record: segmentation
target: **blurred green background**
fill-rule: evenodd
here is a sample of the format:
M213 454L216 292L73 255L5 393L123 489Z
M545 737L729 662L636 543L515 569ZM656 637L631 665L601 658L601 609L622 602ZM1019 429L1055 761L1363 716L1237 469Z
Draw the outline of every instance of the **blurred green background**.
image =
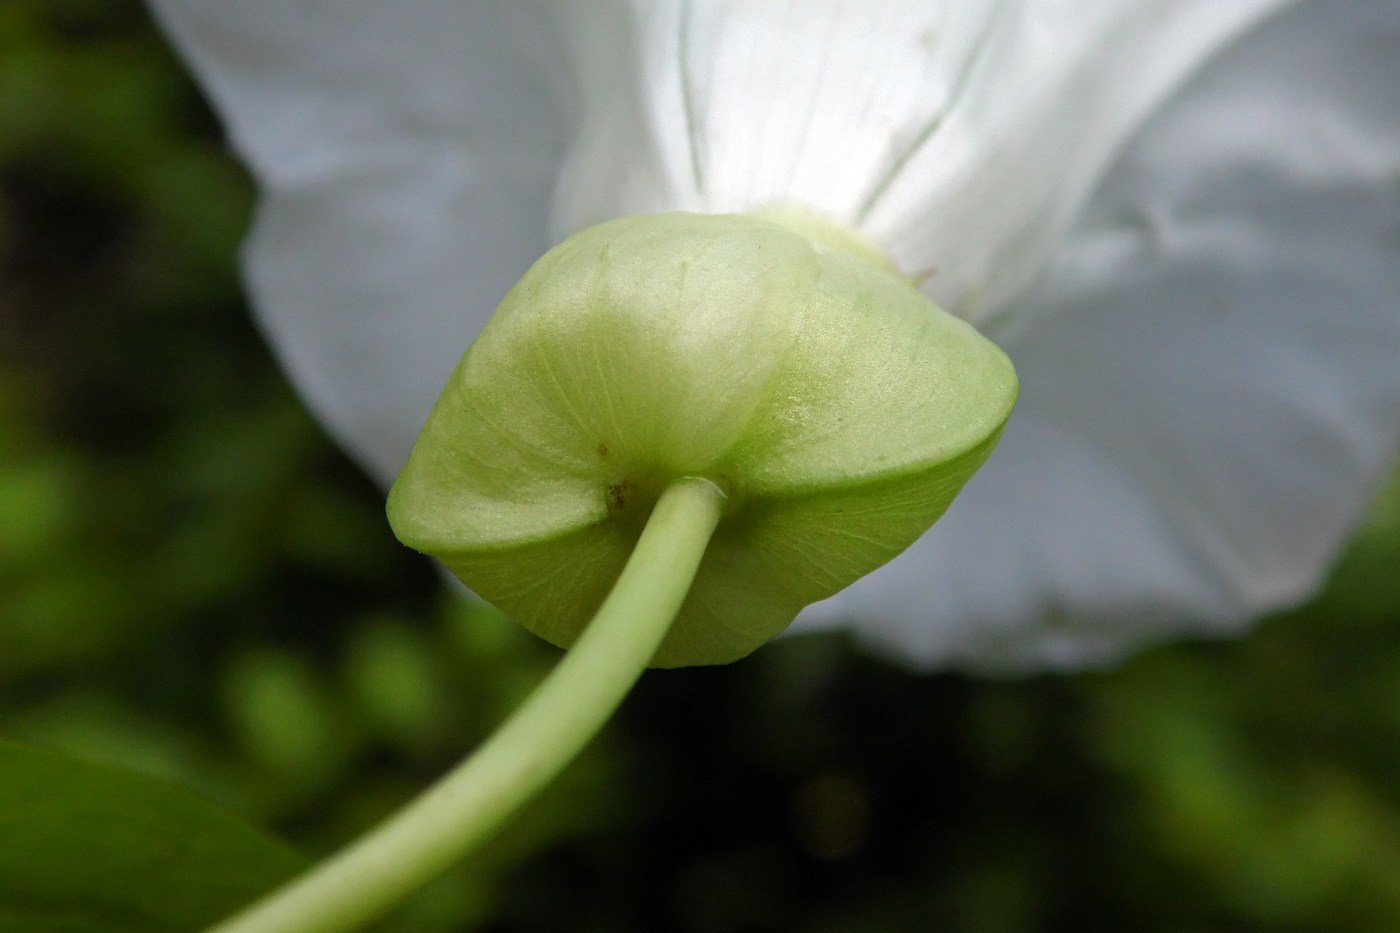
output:
M102 759L191 786L316 855L331 850L424 785L479 740L552 664L556 653L495 615L445 596L431 567L392 541L379 494L329 443L274 367L242 303L234 262L253 192L196 91L136 2L8 0L0 7L0 736ZM922 931L1137 930L1400 930L1400 485L1392 483L1321 597L1237 643L1180 645L1143 654L1112 673L1003 682L912 674L861 655L837 637L782 640L733 667L649 674L601 740L487 852L403 909L389 927L416 930Z

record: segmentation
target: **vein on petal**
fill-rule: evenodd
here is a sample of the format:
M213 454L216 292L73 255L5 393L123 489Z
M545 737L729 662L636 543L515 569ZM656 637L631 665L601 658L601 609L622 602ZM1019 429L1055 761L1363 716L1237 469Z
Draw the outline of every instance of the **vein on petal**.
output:
M690 43L693 14L693 0L682 0L678 26L678 70L692 176L697 195L703 195L704 179L699 151L697 117L695 101L695 83L690 71Z
M919 151L933 136L960 101L985 53L991 44L991 39L1008 5L1007 0L999 0L966 60L945 106L932 116L906 147L894 160L890 167L876 182L856 214L856 225L863 224L874 210L884 195Z

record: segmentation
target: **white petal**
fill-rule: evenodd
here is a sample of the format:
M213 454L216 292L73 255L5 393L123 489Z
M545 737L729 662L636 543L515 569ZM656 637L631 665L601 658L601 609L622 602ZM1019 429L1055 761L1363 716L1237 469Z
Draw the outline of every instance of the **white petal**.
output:
M1040 309L1000 335L1023 377L1022 400L1001 448L940 523L911 552L811 613L807 626L861 617L864 639L917 662L1012 667L1101 663L1140 643L1182 632L1225 633L1311 592L1325 571L1400 447L1400 79L1400 7L1387 0L1336 4L1315 0L1273 21L1223 55L1147 126L1109 177L1037 295Z
M863 229L890 250L903 270L930 277L927 290L948 309L977 320L1019 295L1042 268L1082 199L1121 140L1156 102L1208 55L1250 23L1288 0L1100 0L1094 4L1027 0L614 0L604 21L593 6L569 6L579 20L568 32L579 63L585 106L579 137L556 209L556 229L566 233L617 215L676 209L739 212L775 203L794 203Z
M549 245L547 212L570 127L560 99L561 65L549 2L474 4L448 0L384 3L371 0L153 0L156 12L212 95L237 147L252 166L265 193L248 253L248 276L259 318L297 386L336 436L382 479L393 478L451 368L509 287Z
M757 4L668 0L579 4L264 0L154 0L159 13L213 93L234 138L268 192L249 256L259 314L298 384L341 439L385 479L396 470L448 369L515 277L549 245L546 223L558 163L571 137L572 102L553 88L563 59L544 20L563 12L585 117L553 212L556 233L619 213L680 208L731 210L793 200L866 226L910 269L935 270L928 290L1002 339L1024 372L1023 401L1001 449L936 528L905 557L803 617L800 628L859 618L864 639L914 661L1003 667L1094 663L1177 630L1224 631L1312 587L1395 449L1400 417L1397 257L1397 9L1392 0L1311 1L1228 52L1148 126L1097 197L1034 303L1016 302L1118 138L1200 59L1280 0L1079 3L795 0Z

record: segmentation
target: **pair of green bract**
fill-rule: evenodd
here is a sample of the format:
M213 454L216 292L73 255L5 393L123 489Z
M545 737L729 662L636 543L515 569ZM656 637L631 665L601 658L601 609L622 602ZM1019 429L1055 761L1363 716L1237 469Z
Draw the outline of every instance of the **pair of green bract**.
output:
M586 229L547 253L520 280L452 375L389 499L389 517L401 541L440 559L469 587L554 644L569 646L602 603L632 551L645 520L663 490L686 477L706 479L724 495L723 513L688 596L653 661L658 666L722 663L742 657L786 627L803 607L838 591L898 555L936 520L991 451L1014 403L1018 385L1008 357L965 322L941 311L897 272L875 247L817 218L776 210L765 216L669 214L623 218Z

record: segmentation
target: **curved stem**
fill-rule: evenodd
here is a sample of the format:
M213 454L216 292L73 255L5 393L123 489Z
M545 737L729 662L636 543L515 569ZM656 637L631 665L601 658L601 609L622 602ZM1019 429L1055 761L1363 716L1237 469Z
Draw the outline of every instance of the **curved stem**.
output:
M400 811L345 850L213 929L219 933L328 933L367 924L492 836L508 815L533 796L567 764L607 720L648 665L684 600L721 513L723 493L705 479L685 478L665 489L615 586L584 633L540 686L474 754Z

